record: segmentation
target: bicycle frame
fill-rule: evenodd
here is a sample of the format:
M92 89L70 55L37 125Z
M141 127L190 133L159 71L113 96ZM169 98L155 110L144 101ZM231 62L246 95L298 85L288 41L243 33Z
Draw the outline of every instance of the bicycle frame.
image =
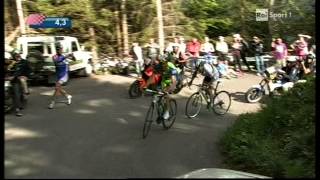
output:
M208 94L209 96L208 90L209 92L209 87L210 85L203 84L199 85L196 86L200 86L199 87L198 93L200 93L202 97L202 99L203 97L208 105L212 103L213 103L213 99L215 95L216 95L218 91L217 92L218 87L221 82L219 81L218 80L215 86L212 90L213 90L213 93L211 94L210 101L208 101L208 98L206 94Z
M167 94L157 94L157 92L152 90L147 90L147 92L149 92L154 93L152 99L151 105L154 106L154 107L157 111L157 115L158 117L162 115L163 111L162 109L162 112L159 111L161 111L160 109L160 105L163 99L164 98L165 98Z

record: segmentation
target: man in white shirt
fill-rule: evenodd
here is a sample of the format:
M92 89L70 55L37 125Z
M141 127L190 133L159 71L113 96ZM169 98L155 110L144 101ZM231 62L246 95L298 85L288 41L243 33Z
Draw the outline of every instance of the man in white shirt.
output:
M203 54L204 52L204 56L208 61L209 62L211 63L213 59L212 57L212 53L215 51L212 43L209 42L209 37L205 37L205 43L201 44L201 50L200 50ZM215 64L218 62L212 62Z
M184 39L181 35L179 38L179 50L181 53L185 53L186 51L186 45L184 41Z
M141 74L142 69L143 71L143 62L144 64L143 58L142 49L139 45L138 43L133 43L133 54L132 54L136 64L136 71L139 77Z
M228 51L229 51L227 43L224 41L224 37L222 36L217 37L220 39L218 40L220 41L216 42L216 47L217 53L220 59L223 60L227 60Z

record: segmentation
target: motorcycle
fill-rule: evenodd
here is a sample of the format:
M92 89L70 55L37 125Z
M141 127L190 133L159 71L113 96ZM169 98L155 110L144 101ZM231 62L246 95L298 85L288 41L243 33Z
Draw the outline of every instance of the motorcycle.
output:
M150 66L146 68L145 69L142 73L142 77L136 80L130 85L129 90L129 94L130 98L136 98L142 96L143 91L142 93L141 89L146 86L148 80L153 74L154 73L153 68L154 67ZM160 76L156 76L155 82L156 83L149 86L154 86L150 88L153 89L155 88L154 85L159 83L161 81L161 77Z
M254 85L250 88L249 88L245 94L245 98L248 103L255 103L260 101L264 95L268 95L271 96L279 94L293 87L294 83L289 80L290 78L284 71L279 69L275 69L274 67L270 67L263 73L263 78L258 85Z
M130 63L129 63L124 60L122 60L110 57L104 57L100 62L98 67L103 73L107 71L111 72L113 74L128 75L130 70Z

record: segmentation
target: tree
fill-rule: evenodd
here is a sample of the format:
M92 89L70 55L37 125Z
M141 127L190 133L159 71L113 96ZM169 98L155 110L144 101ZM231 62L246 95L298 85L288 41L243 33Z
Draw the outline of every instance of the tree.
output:
M121 5L122 22L123 38L123 46L124 54L128 54L129 52L129 46L128 29L127 17L126 6L126 0L122 0Z
M17 12L19 19L20 33L22 34L26 34L25 23L25 21L23 13L22 4L21 0L16 0L17 10Z
M164 37L163 24L162 9L162 5L161 0L157 0L156 2L157 10L158 28L158 33L159 43L160 49L160 53L162 53L164 49Z

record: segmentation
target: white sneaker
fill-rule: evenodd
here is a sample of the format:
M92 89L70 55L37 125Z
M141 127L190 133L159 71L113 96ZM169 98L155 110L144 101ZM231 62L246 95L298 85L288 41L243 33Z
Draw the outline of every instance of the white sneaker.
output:
M163 116L163 117L166 121L170 116L169 112L170 111L166 110Z
M72 101L72 97L73 96L69 95L67 97L67 104L70 105Z
M54 109L53 108L55 104L55 102L53 101L49 104L48 108L50 109Z

